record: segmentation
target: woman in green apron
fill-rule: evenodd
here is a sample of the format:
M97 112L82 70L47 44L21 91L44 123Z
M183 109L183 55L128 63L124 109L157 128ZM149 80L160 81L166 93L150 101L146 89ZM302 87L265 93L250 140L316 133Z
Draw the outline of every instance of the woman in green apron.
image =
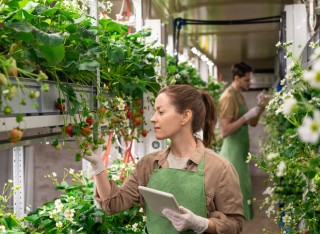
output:
M253 69L251 66L244 63L234 64L232 69L233 75L233 83L222 93L220 100L220 124L222 136L224 138L220 154L225 158L231 162L236 169L239 175L241 188L243 195L243 206L245 218L250 221L253 217L253 203L251 180L249 168L246 162L249 151L249 139L248 124L255 126L261 113L261 108L256 106L248 111L243 97L240 91L248 90L250 86L250 80L252 76Z
M188 85L172 85L162 89L156 99L154 108L155 112L151 120L154 125L154 131L157 139L162 140L169 138L171 142L170 146L166 149L151 153L145 156L137 163L135 171L126 179L120 189L115 182L107 179L107 172L103 164L99 153L95 151L92 157L85 157L91 164L92 168L91 173L95 176L96 186L95 199L104 210L110 214L117 213L137 205L142 205L147 216L146 227L146 232L150 234L201 233L241 233L243 222L242 194L239 183L239 177L233 166L219 155L207 148L213 138L216 119L216 112L213 100L211 96ZM154 213L145 202L137 186L145 186L173 194L181 207L178 213L164 208L162 215ZM203 140L196 138L194 134L203 129Z

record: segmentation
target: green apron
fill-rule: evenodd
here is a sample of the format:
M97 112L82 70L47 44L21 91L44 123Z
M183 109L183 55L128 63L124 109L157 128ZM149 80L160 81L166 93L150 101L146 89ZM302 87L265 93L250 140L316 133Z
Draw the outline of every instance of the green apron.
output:
M199 163L197 172L186 170L170 168L158 168L153 172L147 185L147 187L160 190L166 192L172 193L175 197L179 205L184 207L190 210L195 214L203 217L207 217L206 206L206 201L204 189L204 155L200 163ZM150 234L160 234L167 233L165 234L186 233L195 233L194 231L190 230L182 232L178 232L167 218L153 213L146 203L147 227L147 232Z
M246 162L249 150L249 140L248 125L244 124L236 131L225 138L224 138L220 154L221 155L232 163L239 175L241 189L243 194L243 203L244 215L247 220L251 220L253 218L252 189L250 173L248 165ZM246 105L239 102L234 89L232 89L238 104L239 110L238 114L237 119L241 117L247 110Z

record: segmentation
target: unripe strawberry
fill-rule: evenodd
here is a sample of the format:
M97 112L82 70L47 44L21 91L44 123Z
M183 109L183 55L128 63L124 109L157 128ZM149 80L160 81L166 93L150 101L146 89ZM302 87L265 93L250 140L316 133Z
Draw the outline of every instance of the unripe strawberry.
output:
M75 161L80 161L82 157L80 153L76 153L75 157Z
M26 105L26 100L25 99L21 99L20 104L22 105Z
M12 108L9 106L5 106L7 107L4 107L3 113L6 114L11 114L12 112Z
M9 100L11 100L15 97L16 93L16 87L14 86L12 86L8 88L8 91L5 95L5 97Z
M3 73L0 73L0 86L7 86L8 82L7 78L6 77Z
M85 155L92 156L92 152L90 150L86 149L85 151Z
M17 77L18 75L18 71L17 67L16 60L12 58L11 58L7 61L9 62L7 66L7 71L10 76L12 76Z
M59 143L53 147L57 150L61 150L62 149L62 145Z
M104 144L105 142L106 141L102 138L98 138L97 140L97 144Z
M40 92L38 91L31 90L29 94L29 98L32 99L36 98L40 96Z
M17 45L18 44L14 43L12 44L11 45L9 51L10 54L13 54L15 51L17 47Z
M42 71L40 70L39 74L39 78L42 80L48 80L48 76Z

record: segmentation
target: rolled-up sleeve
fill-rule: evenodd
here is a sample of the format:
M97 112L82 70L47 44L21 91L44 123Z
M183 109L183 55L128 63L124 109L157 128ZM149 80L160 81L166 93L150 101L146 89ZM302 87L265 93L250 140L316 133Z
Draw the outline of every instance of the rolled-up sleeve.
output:
M213 203L215 207L215 211L210 213L208 217L213 223L218 234L236 234L241 233L244 221L242 200L243 200L242 194L239 182L239 177L235 169L231 164L228 163L224 165L219 176L218 185L215 191L215 194L213 198Z
M153 169L152 163L146 162L147 157L143 157L137 164L135 169L124 182L122 186L118 186L113 180L109 180L111 187L111 193L108 199L101 199L96 188L95 191L94 198L103 210L110 214L115 214L117 213L138 205L144 205L144 201L140 195L138 188L139 185L146 186L149 178L152 173ZM150 161L150 157L148 160Z
M237 104L232 96L228 95L222 96L219 102L219 118L224 118L233 120L237 115Z

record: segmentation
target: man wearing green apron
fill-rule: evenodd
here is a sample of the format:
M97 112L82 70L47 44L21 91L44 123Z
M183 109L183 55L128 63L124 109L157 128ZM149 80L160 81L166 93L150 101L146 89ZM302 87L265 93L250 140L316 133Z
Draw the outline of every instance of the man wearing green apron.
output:
M241 93L241 91L249 90L251 80L253 73L253 67L245 63L237 63L239 64L234 64L232 68L233 78L232 84L224 91L220 98L220 122L221 134L224 139L220 154L231 162L238 172L240 179L240 184L243 195L243 205L245 218L250 221L253 217L252 190L250 173L248 165L246 162L249 150L249 141L248 124L255 127L263 110L259 105L254 107L248 111L244 98Z

